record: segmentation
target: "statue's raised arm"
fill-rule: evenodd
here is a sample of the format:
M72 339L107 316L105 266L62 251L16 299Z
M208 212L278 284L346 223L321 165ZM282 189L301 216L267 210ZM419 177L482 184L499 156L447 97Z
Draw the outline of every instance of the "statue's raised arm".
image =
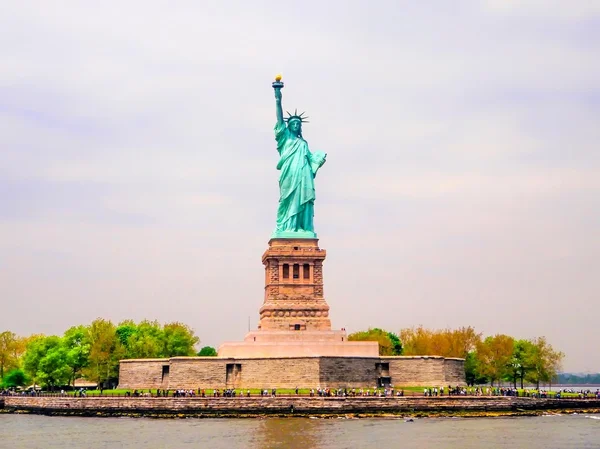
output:
M302 124L306 122L307 117L302 113L298 114L297 109L285 119L283 115L281 90L284 86L280 75L277 76L272 84L275 92L277 123L275 127L275 138L277 142L277 150L280 157L276 168L280 171L279 183L280 195L276 228L271 238L316 238L313 225L315 193L314 180L318 169L324 164L326 154L321 152L311 153L308 144L302 135Z
M281 75L277 75L276 80L273 84L274 91L276 100L276 109L277 123L284 126L284 121L282 105L282 95L281 90L283 87L283 83L281 80Z

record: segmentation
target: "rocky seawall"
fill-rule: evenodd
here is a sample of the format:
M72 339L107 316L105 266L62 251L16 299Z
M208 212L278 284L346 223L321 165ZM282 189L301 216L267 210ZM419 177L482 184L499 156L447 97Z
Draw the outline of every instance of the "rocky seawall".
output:
M570 413L575 412L600 413L600 399L544 399L501 397L392 397L383 398L363 397L263 397L213 398L191 397L184 398L162 397L50 397L8 396L0 399L0 406L5 413L33 413L49 415L80 416L137 416L160 417L233 417L280 416L340 416L357 417L380 416L469 416L534 415L548 413Z

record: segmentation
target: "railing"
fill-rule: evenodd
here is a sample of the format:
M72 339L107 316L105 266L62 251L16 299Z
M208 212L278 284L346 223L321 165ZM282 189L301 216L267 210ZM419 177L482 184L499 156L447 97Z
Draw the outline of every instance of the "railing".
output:
M321 398L356 398L373 399L409 397L434 398L479 398L524 397L535 399L560 399L564 400L577 399L600 399L600 394L594 393L584 393L555 396L557 395L536 394L450 394L426 395L422 392L410 391L403 391L400 395L397 390L393 394L381 392L377 394L361 394L357 393L335 394L330 392L326 394L295 393L278 393L272 394L271 390L266 394L241 392L236 392L236 394L220 391L216 394L211 391L203 393L195 391L191 394L189 389L185 394L172 391L158 393L154 392L105 392L101 393L95 392L81 393L71 391L62 393L58 392L0 392L0 398L6 396L29 397L99 398L175 398L179 399L194 398L217 399L221 398L232 399L241 399L249 397L278 398L306 398L310 397Z

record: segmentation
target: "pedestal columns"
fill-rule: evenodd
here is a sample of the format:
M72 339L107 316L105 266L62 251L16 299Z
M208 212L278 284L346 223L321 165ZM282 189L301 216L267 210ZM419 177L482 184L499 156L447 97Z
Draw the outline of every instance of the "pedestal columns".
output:
M331 330L331 323L329 317L329 307L323 296L323 287L322 264L326 256L326 251L319 248L317 239L270 239L268 248L263 255L262 260L267 272L266 279L264 303L260 310L259 330ZM308 275L303 271L309 269Z

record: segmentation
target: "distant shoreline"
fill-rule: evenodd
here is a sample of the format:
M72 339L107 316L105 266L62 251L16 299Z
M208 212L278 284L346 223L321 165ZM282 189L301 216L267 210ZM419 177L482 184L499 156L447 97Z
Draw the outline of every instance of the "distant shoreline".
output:
M0 413L27 413L57 416L182 418L212 418L295 417L335 417L358 418L377 417L388 418L431 417L487 417L510 416L535 416L545 414L583 413L600 413L600 399L543 399L504 397L394 397L382 398L348 397L344 398L328 397L225 398L159 398L155 397L139 398L90 397L86 398L8 396L0 399Z

